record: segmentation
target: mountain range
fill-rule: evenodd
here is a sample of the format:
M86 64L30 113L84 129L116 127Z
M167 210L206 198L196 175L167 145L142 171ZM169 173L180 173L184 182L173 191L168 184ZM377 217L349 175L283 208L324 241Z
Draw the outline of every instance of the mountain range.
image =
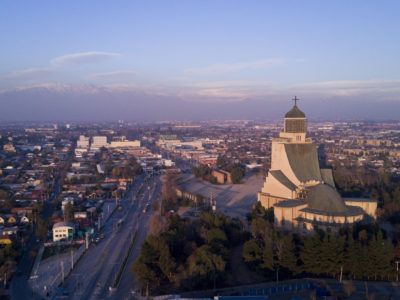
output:
M2 109L0 111L0 121L110 121L122 119L128 121L191 120L240 119L281 119L293 104L290 100L294 95L277 95L230 101L195 101L177 96L147 92L137 89L112 88L89 85L74 86L59 84L45 85L4 90L0 91L0 101ZM310 120L399 120L400 102L396 101L377 101L363 97L319 97L315 95L308 96L303 100L301 95L297 95L302 99L299 104L300 109L304 111Z

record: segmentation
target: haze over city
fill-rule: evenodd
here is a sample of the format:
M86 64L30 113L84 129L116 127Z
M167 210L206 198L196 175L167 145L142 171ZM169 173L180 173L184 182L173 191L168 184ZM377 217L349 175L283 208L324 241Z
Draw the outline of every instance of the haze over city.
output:
M0 10L0 24L2 40L0 63L0 85L1 121L46 120L114 120L121 119L143 121L176 119L182 120L233 119L276 119L290 107L290 99L296 94L301 100L301 105L308 111L311 120L332 119L375 120L398 119L399 104L400 62L398 58L399 3L395 1L336 1L332 2L312 1L164 1L120 1L116 4L105 1L66 2L52 1L27 2L3 1Z
M0 6L0 300L46 299L95 300L101 299L164 300L219 300L400 299L400 68L399 51L400 1L242 0L116 0L57 0L17 1L3 0Z

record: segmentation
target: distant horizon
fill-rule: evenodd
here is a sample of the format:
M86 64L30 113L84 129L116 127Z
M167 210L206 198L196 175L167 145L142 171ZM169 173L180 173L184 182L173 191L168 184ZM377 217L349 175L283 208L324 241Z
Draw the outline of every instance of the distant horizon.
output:
M0 120L49 120L122 119L142 120L179 119L236 118L260 118L264 109L266 118L277 117L290 105L290 99L297 95L310 118L371 119L376 120L397 119L396 111L400 111L400 61L397 56L400 45L398 38L400 1L344 1L325 2L310 0L300 2L246 1L130 1L122 0L115 3L90 0L79 2L42 0L40 6L31 1L23 1L24 5L11 1L0 3L0 28L4 28L0 61L0 103L4 109L0 110ZM257 101L262 104L246 106L239 104ZM213 104L218 109L211 111Z

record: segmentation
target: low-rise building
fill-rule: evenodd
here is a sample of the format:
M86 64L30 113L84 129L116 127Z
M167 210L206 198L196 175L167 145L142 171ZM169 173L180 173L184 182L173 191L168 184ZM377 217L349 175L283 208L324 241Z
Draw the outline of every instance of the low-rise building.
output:
M70 222L58 222L53 225L53 230L52 228L53 234L53 241L56 242L62 240L73 240L75 232L74 224Z
M223 184L228 183L232 183L231 176L230 172L228 172L224 170L213 170L212 175L216 178L218 183Z
M87 217L87 212L74 212L74 219L86 219Z

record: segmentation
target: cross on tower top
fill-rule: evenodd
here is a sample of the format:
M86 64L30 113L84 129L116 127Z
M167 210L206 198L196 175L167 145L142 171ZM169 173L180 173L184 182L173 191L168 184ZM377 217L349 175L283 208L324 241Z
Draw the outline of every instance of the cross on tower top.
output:
M297 106L297 101L301 100L299 98L298 99L296 95L294 98L295 99L292 99L294 102L295 103L294 106Z

